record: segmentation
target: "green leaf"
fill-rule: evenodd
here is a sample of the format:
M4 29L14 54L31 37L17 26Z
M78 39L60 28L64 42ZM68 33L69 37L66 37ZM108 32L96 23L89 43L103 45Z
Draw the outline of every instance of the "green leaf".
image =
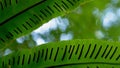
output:
M0 67L3 68L7 67L16 68L49 68L55 68L53 67L62 68L81 68L90 68L110 68L108 67L119 68L120 66L120 47L120 42L104 41L97 40L93 40L89 39L90 40L78 40L66 41L50 43L46 44L30 49L25 49L21 51L15 52L7 56L2 57L0 60Z
M26 0L0 0L0 45L2 49L2 45L13 39L15 39L28 33L29 33L40 26L44 23L55 17L60 15L64 15L64 14L69 12L73 9L77 7L79 4L84 2L86 0L51 0L53 1L49 0L28 0L30 1Z

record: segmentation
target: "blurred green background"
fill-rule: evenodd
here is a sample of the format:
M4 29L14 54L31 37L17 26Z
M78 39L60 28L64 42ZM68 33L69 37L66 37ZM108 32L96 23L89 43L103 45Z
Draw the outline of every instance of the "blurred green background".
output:
M63 40L81 39L92 39L107 40L120 41L120 0L92 0L89 2L87 2L79 6L70 13L66 13L66 15L62 16L61 16L54 18L48 22L47 22L41 26L40 27L29 34L25 36L19 38L15 40L13 40L8 44L5 45L9 47L3 49L4 51L0 54L3 55L8 55L6 54L13 52L11 51L21 50L25 48L31 48L35 46L50 42L62 41ZM9 45L11 46L8 46Z

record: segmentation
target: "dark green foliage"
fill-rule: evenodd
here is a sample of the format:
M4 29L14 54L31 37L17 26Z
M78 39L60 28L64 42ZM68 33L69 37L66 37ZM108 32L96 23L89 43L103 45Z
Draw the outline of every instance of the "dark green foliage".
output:
M0 7L3 7L0 10L0 44L1 48L5 46L2 46L3 44L8 42L13 39L15 39L21 36L25 35L30 32L42 25L44 23L55 17L60 15L64 15L66 13L71 12L69 11L75 8L79 5L85 1L83 0L74 0L76 1L72 0L51 0L53 1L49 0L20 0L16 1L6 0L1 0L0 3L1 4Z

